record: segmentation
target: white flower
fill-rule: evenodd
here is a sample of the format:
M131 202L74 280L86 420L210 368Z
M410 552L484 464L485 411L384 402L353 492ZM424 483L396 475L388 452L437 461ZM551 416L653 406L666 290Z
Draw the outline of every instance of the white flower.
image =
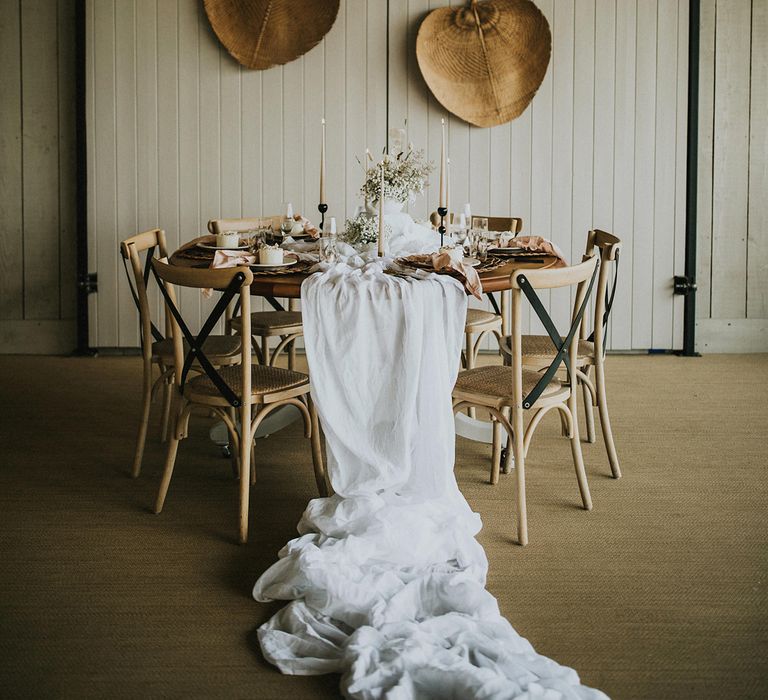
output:
M386 155L382 161L367 169L364 183L361 190L367 201L378 201L381 196L381 186L382 168L384 175L384 198L403 203L407 201L411 195L421 193L427 185L429 176L434 168L433 163L425 161L424 150L414 151L410 149L406 155L401 153L395 158Z
M344 231L340 238L351 245L372 243L378 241L379 221L379 216L371 216L361 213L354 218L346 221ZM389 236L391 232L390 226L385 223L385 235Z

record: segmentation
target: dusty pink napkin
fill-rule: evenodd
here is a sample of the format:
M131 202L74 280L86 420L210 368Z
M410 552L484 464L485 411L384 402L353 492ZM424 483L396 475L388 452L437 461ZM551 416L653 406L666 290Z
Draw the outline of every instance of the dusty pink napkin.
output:
M521 248L525 250L554 256L559 259L556 266L567 266L568 263L561 249L553 242L540 236L525 236L509 237L502 235L496 245L500 248L508 247L513 248Z
M221 269L242 266L249 266L256 263L256 256L245 251L231 250L217 250L209 267L212 269ZM213 294L213 289L209 288L203 288L202 295L206 298L210 298Z
M319 229L312 224L308 219L299 214L294 214L294 220L300 222L303 226L304 230L311 238L316 239L320 237L320 233Z
M221 269L242 266L248 266L256 263L256 255L240 250L216 250L213 259L210 265L210 269Z
M405 263L410 262L421 269L430 268L437 272L448 273L453 272L455 276L459 278L467 291L479 299L482 299L482 284L476 270L470 266L463 263L463 251L459 248L431 254L414 254L401 259Z

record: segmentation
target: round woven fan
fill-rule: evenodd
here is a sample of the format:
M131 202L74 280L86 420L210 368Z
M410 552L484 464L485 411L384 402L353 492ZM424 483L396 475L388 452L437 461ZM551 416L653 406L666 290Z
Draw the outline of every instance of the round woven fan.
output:
M532 100L546 73L551 53L551 34L547 20L531 0L472 0L467 6L438 8L425 17L418 32L416 50L418 62L425 81L437 99L448 111L477 126L488 127L508 122L521 114Z
M262 70L294 60L316 46L333 25L339 9L339 0L203 0L209 21L220 41L237 61L248 68Z

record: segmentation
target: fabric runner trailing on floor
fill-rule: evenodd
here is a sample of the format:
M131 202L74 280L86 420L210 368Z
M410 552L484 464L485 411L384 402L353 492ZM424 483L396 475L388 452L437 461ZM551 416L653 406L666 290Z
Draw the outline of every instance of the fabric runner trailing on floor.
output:
M335 496L311 500L299 524L299 535L280 551L279 560L256 581L253 594L257 601L286 600L292 601L258 630L263 655L286 674L342 673L341 690L348 698L605 698L601 692L581 686L576 672L536 653L500 614L495 598L484 589L488 559L475 537L482 524L460 493L454 475L454 427L450 395L458 371L467 300L461 285L445 275L417 281L385 275L379 262L353 267L340 263L307 279L302 288L304 335L314 398L326 438L328 467Z

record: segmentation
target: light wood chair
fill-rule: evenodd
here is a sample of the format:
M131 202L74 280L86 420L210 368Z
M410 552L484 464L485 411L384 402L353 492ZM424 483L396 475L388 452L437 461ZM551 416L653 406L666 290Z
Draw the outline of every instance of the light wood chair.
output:
M135 453L131 473L134 478L140 474L148 427L151 403L161 386L163 393L161 427L161 441L166 441L168 429L174 356L173 343L170 337L170 321L166 318L164 335L153 322L147 291L152 260L154 256L167 257L165 232L157 228L137 234L121 242L120 249L131 293L139 313L143 372L142 410ZM240 338L231 336L208 336L204 350L214 366L224 366L240 362ZM159 377L153 381L153 365L159 368Z
M473 308L468 308L465 326L465 349L462 355L462 365L467 369L474 368L484 338L489 334L493 334L500 341L502 328L502 318L499 313ZM489 223L489 231L509 231L517 235L522 231L523 221L518 217L480 217L472 215L472 223L478 218L487 218Z
M576 372L578 349L578 331L597 276L598 258L592 255L579 265L565 268L516 271L511 278L512 330L512 356L511 365L481 367L460 372L453 391L453 412L472 406L485 408L494 418L491 484L498 484L500 460L501 428L505 430L513 445L516 472L517 526L519 543L524 546L528 540L525 486L525 461L535 429L547 412L556 408L567 428L577 480L584 509L591 510L592 504L585 472L578 429ZM524 294L548 331L556 353L546 371L542 373L523 368L521 350L521 303ZM576 285L576 307L568 334L563 338L558 332L536 293L536 289L551 289ZM562 362L566 363L567 377L559 380L556 375ZM530 409L533 413L525 432L523 413Z
M516 236L521 232L523 224L522 218L516 217L498 217L492 216L472 215L470 224L474 225L475 221L480 218L486 218L488 221L488 228L489 232L511 232ZM435 229L439 226L440 215L436 211L431 213L430 221ZM456 212L450 213L450 224L456 223Z
M251 313L251 328L254 350L261 364L273 366L282 352L287 351L289 368L294 369L296 355L295 342L303 333L301 313L296 310L297 301L290 298L288 310L282 309L276 300L268 298L268 302L275 307L275 311L259 311ZM268 226L278 231L283 217L277 216L270 217L231 219L215 219L208 222L208 230L214 234L226 231L246 231ZM225 325L228 332L242 333L242 318L238 316L232 317L232 310L228 309L225 315ZM269 345L271 338L281 338L274 350L270 351Z
M588 232L585 255L593 255L597 251L601 260L593 315L584 317L579 336L577 359L578 374L585 408L586 438L589 443L595 442L594 405L598 408L603 437L613 478L620 478L621 472L612 432L607 403L605 381L605 333L616 290L618 277L618 266L621 244L620 239L611 233L596 229ZM524 335L521 342L522 364L524 368L538 370L548 366L554 355L554 349L547 336L533 335ZM501 352L507 363L511 360L511 336L505 336L500 341Z
M483 341L488 334L493 334L499 342L501 338L503 322L501 314L486 310L468 307L465 325L465 348L462 354L462 366L466 369L471 369L475 367L478 355ZM522 231L523 221L518 217L480 217L473 215L472 220L473 225L477 218L488 218L489 231L509 231L517 235ZM471 408L467 412L470 417L475 418L475 410Z
M226 424L232 445L239 455L240 499L239 524L239 539L242 544L247 541L248 528L249 486L256 481L252 463L254 435L262 421L277 408L287 405L295 406L303 416L306 437L310 440L315 477L320 494L326 496L328 489L322 457L318 421L314 406L311 401L309 377L305 374L286 369L252 363L250 324L250 287L254 274L246 267L212 270L204 270L172 266L161 260L152 259L152 267L166 303L166 312L171 319L174 359L174 382L175 418L163 474L155 506L155 514L162 511L175 464L179 441L186 437L191 412L196 408L215 414ZM205 339L234 297L239 298L243 314L239 365L217 370L205 355ZM177 307L174 286L223 289L223 294L196 336L191 333ZM193 360L201 366L202 373L188 379L188 371ZM238 413L234 421L230 414L232 408Z

